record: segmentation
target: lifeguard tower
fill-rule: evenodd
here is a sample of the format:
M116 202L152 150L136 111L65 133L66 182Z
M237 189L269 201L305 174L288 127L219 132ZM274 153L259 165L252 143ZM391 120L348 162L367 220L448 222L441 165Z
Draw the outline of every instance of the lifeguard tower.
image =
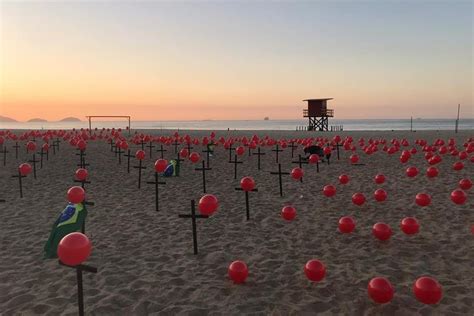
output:
M320 99L312 99L302 100L308 102L308 108L303 110L303 116L309 119L307 131L329 131L328 118L334 116L334 109L327 109L327 101L334 98L322 98Z

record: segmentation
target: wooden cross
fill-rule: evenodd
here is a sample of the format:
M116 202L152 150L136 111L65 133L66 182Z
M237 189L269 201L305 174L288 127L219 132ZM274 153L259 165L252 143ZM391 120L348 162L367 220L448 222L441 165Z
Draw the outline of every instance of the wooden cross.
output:
M94 267L87 265L81 264L74 266L70 266L63 263L59 260L58 259L59 264L73 269L76 269L76 273L78 290L77 294L78 298L78 304L79 316L84 316L84 309L83 288L83 280L82 273L83 271L93 273L97 273L98 269Z
M258 170L261 170L261 156L266 154L263 152L261 152L261 148L259 146L256 153L254 151L253 155L257 155L258 157Z
M137 166L132 167L138 169L138 187L140 190L141 186L141 181L142 169L146 169L146 167L142 165L142 160L139 160L139 165Z
M164 154L162 154L168 150L164 149L162 144L160 144L160 149L157 149L156 152L160 152L161 159L165 158L164 157Z
M276 154L276 163L279 163L279 152L281 152L284 150L279 149L279 144L276 144L276 148L271 150L274 151Z
M327 160L327 164L330 165L330 161L331 153L326 155L325 156ZM329 143L327 147L330 147Z
M143 151L146 143L142 138L139 144L141 145L141 148Z
M339 147L344 146L338 142L337 144L336 142L337 155L337 159L340 160L340 152Z
M177 149L180 144L177 140L176 138L175 140L172 144L174 147L174 152L177 153L178 153Z
M202 150L203 153L206 153L206 167L209 168L210 168L209 163L210 153L214 152L213 151L208 149L207 147L206 150Z
M122 154L124 154L125 153L120 146L116 146L116 155L118 155L118 160L120 165L121 163ZM118 147L118 151L117 149Z
M189 154L191 151L191 149L193 149L192 145L191 147L191 142L187 142L187 149Z
M179 153L177 153L177 156L175 160L176 162L176 173L175 171L176 176L180 176L180 172L181 162L185 160L183 159L181 159Z
M147 182L147 184L154 184L155 186L155 208L158 213L159 210L159 184L164 185L167 183L162 181L160 183L159 179L159 175L158 172L155 172L155 180L151 182Z
M16 143L13 147L15 148L15 159L18 159L18 149L21 147L17 144L19 143L17 141Z
M47 154L47 152L45 153L42 147L41 150L38 154L40 155L40 169L44 168L43 167L43 156Z
M36 160L36 155L37 154L33 153L32 160L27 161L33 164L34 179L37 179L36 167L36 163L40 161L38 160Z
M20 179L19 180L20 197L21 198L23 198L22 181L22 178L27 177L22 175L21 174L20 170L18 170L18 175L14 175L11 177L16 178Z
M132 154L131 156L131 151L132 150L128 149L127 154L123 155L126 157L127 157L127 173L130 173L130 158L134 156Z
M304 164L308 164L308 161L301 157L303 156L299 155L298 156L298 161L292 161L292 163L297 163L302 170L302 165ZM301 177L300 180L300 182L303 182L303 177Z
M57 139L52 142L53 153L55 156L56 152L56 148L59 152L59 147L60 141L58 137Z
M283 196L282 178L282 175L288 175L291 173L287 172L282 172L281 169L281 163L279 163L278 166L278 172L272 172L270 173L274 175L278 174L279 176L279 182L280 196Z
M86 155L84 150L80 149L78 149L79 151L80 152L75 154L79 156L80 156L80 163L76 165L79 166L81 168L87 168L85 167L90 165L85 162L85 157Z
M196 218L207 218L210 216L206 215L196 214L195 209L195 201L191 199L191 213L190 215L186 214L179 214L179 218L191 218L192 220L193 240L194 254L197 255L198 253L197 235L196 224Z
M239 191L243 191L245 192L246 210L246 216L247 222L250 218L249 201L249 191L245 191L241 188L235 188L235 190ZM258 192L258 188L257 190L256 188L251 190L253 192Z
M237 155L234 155L234 159L233 161L229 161L229 163L233 163L234 165L234 179L237 179L237 165L239 164L243 164L243 161L238 161L237 159Z
M205 172L209 170L212 170L212 168L205 167L205 163L203 159L202 162L202 167L200 168L195 168L195 171L202 171L203 190L203 193L206 193L206 181Z
M227 149L229 152L229 162L231 162L232 156L232 151L236 149L233 148L233 144L231 142L229 146Z
M291 140L290 145L287 146L291 148L291 158L295 157L294 156L294 151L296 147L297 149L298 145L293 144L296 142L292 141Z
M81 183L81 187L84 189L85 189L85 185L86 183L89 184L92 182L85 180L78 180L74 179L73 181L76 183Z
M148 146L146 147L149 148L149 157L152 158L152 148L156 147L152 145L152 141L150 141Z
M5 146L4 145L2 151L0 151L0 153L3 153L3 164L5 167L7 158L7 153L9 153L9 151L7 151L7 147Z
M110 140L110 148L111 152L114 152L115 151L115 147L116 147L114 142L112 138Z

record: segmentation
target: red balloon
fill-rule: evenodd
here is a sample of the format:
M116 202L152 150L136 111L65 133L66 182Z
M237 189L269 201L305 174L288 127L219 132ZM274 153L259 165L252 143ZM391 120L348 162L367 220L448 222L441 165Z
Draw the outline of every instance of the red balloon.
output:
M22 163L19 167L19 171L21 175L21 176L25 176L31 173L32 169L31 165L27 163Z
M228 270L228 274L232 281L237 284L240 284L244 282L248 276L248 268L245 262L237 260L238 261L233 261L229 266Z
M58 245L57 249L57 253L60 260L65 264L71 266L75 266L80 264L84 262L90 255L92 247L90 241L87 236L79 232L74 232L69 234L62 238Z
M88 176L88 172L87 170L83 168L78 168L75 173L76 179L80 181L84 181L86 180Z
M332 150L331 147L328 146L324 148L323 151L326 156L331 155Z
M304 267L304 271L308 279L314 282L320 281L324 278L326 273L326 269L324 265L321 261L314 259L312 259L307 262Z
M391 301L393 297L394 293L394 289L389 280L383 277L376 277L371 279L368 285L368 294L371 299L375 302L381 304L387 303Z
M439 172L437 168L432 166L428 168L427 169L426 173L427 177L432 178L436 177L437 175L438 177Z
M323 188L323 192L325 196L330 197L334 196L336 193L336 188L332 185L327 185Z
M44 143L42 146L43 151L45 152L49 151L49 144L48 143Z
M376 201L381 202L386 200L387 196L387 194L385 190L381 189L377 189L374 193L374 197Z
M415 200L416 204L417 204L422 207L427 206L431 203L431 196L425 193L418 193Z
M79 149L82 150L82 151L86 149L86 143L85 141L81 139L81 140L78 141L77 144L76 144Z
M415 234L419 232L419 228L420 226L416 218L412 217L407 217L401 220L400 227L401 229L405 234L410 235Z
M319 162L319 156L316 154L311 154L309 157L309 163L312 164Z
M377 174L374 179L375 183L380 184L384 183L386 178L385 177L383 174Z
M164 159L159 159L155 161L154 167L156 172L159 173L160 173L164 172L168 165L168 161Z
M354 219L350 216L345 216L339 219L339 231L342 233L352 233L355 228L356 223Z
M241 188L245 191L252 191L255 187L255 182L253 178L251 177L245 177L241 179L240 184Z
M359 156L355 154L352 154L350 157L351 164L352 163L357 163L359 160Z
M390 226L384 223L377 223L373 226L372 231L373 235L378 239L383 241L387 240L391 237L392 233Z
M216 197L214 195L210 194L205 194L199 201L199 209L201 214L210 216L211 215L217 210L218 206L218 201Z
M141 150L138 150L135 155L136 159L141 160L143 160L145 157L145 151Z
M460 161L456 162L453 165L453 170L458 171L463 169L464 168L464 164Z
M30 151L35 151L36 149L36 143L32 141L29 141L26 146L27 146L27 150Z
M180 150L179 154L181 158L187 158L189 154L188 150L185 148L184 148Z
M236 153L236 154L240 156L244 154L245 150L245 148L241 146L240 146L235 149Z
M200 159L200 154L196 152L192 152L189 156L189 160L190 159L192 163L197 163Z
M357 205L359 206L365 203L366 199L363 193L354 193L352 197L352 202Z
M413 286L413 292L416 298L421 302L425 304L437 304L442 298L442 290L441 286L437 280L433 278L429 277L419 277L415 282Z
M406 173L408 177L413 177L417 176L419 172L417 168L415 167L410 167L406 169Z
M468 190L472 187L472 183L470 179L464 178L466 179L461 179L459 182L459 187L464 190Z
M286 206L282 208L281 215L285 220L289 221L293 220L296 216L296 210L294 207L290 206Z
M69 202L74 204L78 204L83 202L85 198L85 192L83 188L79 186L74 186L70 188L67 193L67 198Z
M463 190L459 189L455 189L457 190L452 191L450 196L452 201L456 204L457 204L461 205L465 203L467 199L467 195L466 194Z
M339 182L342 184L347 184L349 181L349 176L348 176L344 174L343 174L339 176Z
M291 172L291 177L296 180L298 180L302 178L303 177L303 173L304 173L302 169L298 167L294 168L293 168Z

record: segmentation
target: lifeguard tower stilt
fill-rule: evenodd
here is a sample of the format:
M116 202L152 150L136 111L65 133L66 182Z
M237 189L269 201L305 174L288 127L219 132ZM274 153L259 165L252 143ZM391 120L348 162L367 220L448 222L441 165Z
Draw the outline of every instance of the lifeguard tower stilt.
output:
M309 118L308 125L308 131L329 131L328 117L334 117L334 109L327 109L327 101L334 98L324 98L322 99L312 99L302 100L308 102L308 108L303 110L303 116Z

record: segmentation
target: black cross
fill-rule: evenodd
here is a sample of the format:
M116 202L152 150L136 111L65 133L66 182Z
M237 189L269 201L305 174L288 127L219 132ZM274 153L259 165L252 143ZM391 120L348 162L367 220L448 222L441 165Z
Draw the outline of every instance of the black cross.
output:
M134 156L130 154L131 152L129 148L127 154L123 155L126 157L127 157L127 173L130 173L130 158Z
M205 163L203 159L202 162L202 167L200 168L195 168L195 171L202 171L203 189L203 193L206 193L206 181L205 172L209 170L213 170L211 168L205 167Z
M112 138L110 138L110 148L111 152L114 152L115 151L115 147L116 147L114 142Z
M167 150L164 149L162 144L160 144L160 149L157 149L156 152L160 152L161 156L161 159L165 158L164 157L163 153L167 151Z
M160 183L162 185L166 184L166 182L160 182L159 180L159 176L158 172L155 172L155 180L151 182L147 182L147 184L154 184L155 186L155 206L157 213L159 210L159 187Z
M196 215L195 208L195 201L191 199L191 213L190 215L186 214L179 214L179 218L191 218L192 220L193 239L194 253L196 256L198 253L197 235L196 224L196 218L207 218L210 216L206 215L202 215L200 214Z
M206 153L206 167L209 168L210 168L209 160L211 152L212 153L214 152L211 150L208 149L210 148L206 148L206 150L202 150L203 153Z
M81 183L81 187L84 189L85 189L85 185L86 183L89 184L92 182L85 180L80 180L74 179L73 181L76 183Z
M301 157L303 156L299 155L298 156L298 161L292 161L292 163L297 163L302 170L302 165L304 164L308 164L308 161ZM300 180L300 182L303 182L303 177L301 177Z
M138 173L139 171L138 178L138 186L139 190L141 187L141 181L142 169L146 169L146 167L142 166L142 160L139 160L139 165L137 166L132 167L135 168L139 170Z
M261 148L259 146L256 153L254 151L253 155L257 155L258 157L258 170L262 169L261 168L261 156L266 154L263 152L261 152Z
M279 163L279 152L281 152L284 150L279 149L279 144L277 144L275 149L272 149L272 152L273 150L276 154L276 163Z
M7 158L7 153L9 153L9 151L7 151L7 147L5 146L4 145L2 151L0 151L0 153L3 153L3 164L5 167Z
M56 153L56 148L59 152L59 147L60 141L58 137L57 139L52 142L53 152L54 156Z
M85 155L85 150L79 149L78 148L79 152L80 153L76 153L76 155L80 156L80 163L76 165L79 166L81 168L87 168L85 167L90 165L85 162L85 158L86 154Z
M19 180L20 197L21 198L23 198L22 180L22 178L27 177L22 175L21 174L20 170L18 170L18 175L14 175L11 177L16 178L20 179Z
M43 156L47 155L47 152L44 152L43 148L40 149L42 150L38 153L40 156L40 169L44 168L43 167Z
M82 273L83 271L93 273L97 273L98 269L94 267L82 264L81 264L74 266L70 266L63 263L59 260L58 259L59 264L70 268L76 269L77 282L78 290L77 294L78 298L78 302L79 316L84 316L84 310L83 289L83 282Z
M330 165L330 161L331 153L326 155L325 156L327 160L327 164ZM327 147L329 148L330 146L328 143Z
M156 147L152 145L152 141L150 141L147 147L148 149L149 147L149 157L152 158L152 148Z
M176 139L172 144L174 147L174 152L176 153L178 152L177 149L180 144Z
M234 179L237 179L237 165L239 164L243 164L243 161L238 161L237 159L237 155L234 155L234 159L233 161L229 161L229 163L233 163L234 165Z
M281 163L279 163L278 166L278 172L272 172L270 173L274 175L278 174L279 176L279 182L280 196L283 196L282 177L283 174L288 175L291 173L287 172L282 172L281 169Z
M296 142L293 141L287 146L291 148L291 156L293 159L294 155L294 151L296 147L297 149L298 145L293 144Z
M339 147L344 146L338 142L337 144L336 142L336 146L335 144L337 151L337 159L340 160L340 152Z
M233 144L231 142L229 146L227 149L229 152L229 162L231 162L232 156L232 151L236 149L233 148Z
M245 192L246 210L246 217L248 221L250 218L249 200L249 191L245 191L241 188L235 188L235 190L239 191L243 191ZM257 190L256 188L251 190L253 192L258 192L258 188Z
M15 149L15 159L18 159L18 148L20 148L20 145L19 147L18 142L15 142L17 143L13 146Z
M122 154L126 153L123 151L122 150L121 146L116 146L116 155L118 155L118 160L120 165L121 164L122 156ZM117 149L118 147L118 151Z
M4 199L0 199L0 203L5 203L7 201Z
M36 160L36 155L37 154L33 153L32 160L27 161L33 164L34 179L37 179L36 170L36 163L40 161L38 160Z

